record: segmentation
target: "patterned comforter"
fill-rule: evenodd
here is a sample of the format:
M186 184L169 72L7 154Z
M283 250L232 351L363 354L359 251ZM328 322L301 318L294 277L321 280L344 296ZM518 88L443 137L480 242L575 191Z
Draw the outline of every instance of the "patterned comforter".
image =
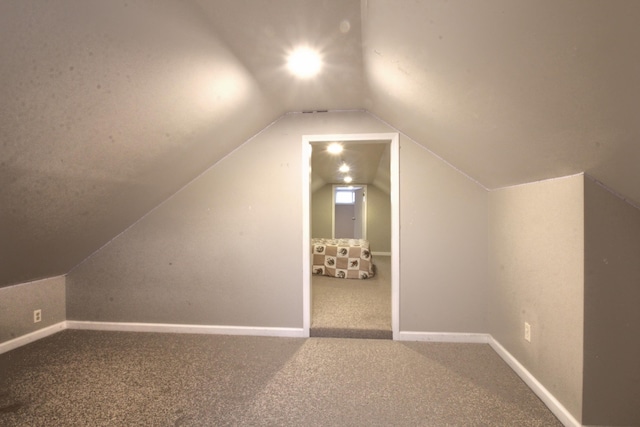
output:
M374 276L374 267L368 241L361 239L336 239L314 238L312 241L312 270L313 274L324 275L341 278L358 279L366 279Z

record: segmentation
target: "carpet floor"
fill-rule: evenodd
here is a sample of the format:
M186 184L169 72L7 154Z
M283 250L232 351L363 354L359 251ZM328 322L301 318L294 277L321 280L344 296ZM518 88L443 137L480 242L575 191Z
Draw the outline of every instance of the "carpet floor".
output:
M325 276L312 275L312 309L310 335L316 337L363 338L380 339L392 339L391 314L391 264L389 256L374 256L376 275L372 278L364 280L350 279L343 279Z
M383 340L324 338L286 338L65 330L49 337L0 355L0 426L376 426L561 426L559 421L488 345L389 341Z

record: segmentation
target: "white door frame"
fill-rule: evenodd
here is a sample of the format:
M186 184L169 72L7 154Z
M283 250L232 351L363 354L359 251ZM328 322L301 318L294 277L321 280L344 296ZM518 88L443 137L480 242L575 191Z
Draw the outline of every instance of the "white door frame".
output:
M337 134L315 135L302 135L302 208L303 214L302 251L303 313L303 336L309 337L311 320L311 235L310 231L311 223L311 165L312 143L332 141L343 142L368 142L379 141L383 143L390 143L391 225L391 292L392 328L393 338L397 339L399 335L399 306L400 278L399 274L400 254L399 181L399 133L372 133L368 134Z

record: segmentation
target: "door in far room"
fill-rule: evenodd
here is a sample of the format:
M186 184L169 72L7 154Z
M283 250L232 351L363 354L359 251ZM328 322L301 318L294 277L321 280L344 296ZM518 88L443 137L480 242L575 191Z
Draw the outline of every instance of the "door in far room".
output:
M347 187L339 186L334 186L334 194L333 198L334 204L334 227L333 238L345 238L366 239L366 230L365 226L366 222L366 204L365 202L366 186L351 186Z

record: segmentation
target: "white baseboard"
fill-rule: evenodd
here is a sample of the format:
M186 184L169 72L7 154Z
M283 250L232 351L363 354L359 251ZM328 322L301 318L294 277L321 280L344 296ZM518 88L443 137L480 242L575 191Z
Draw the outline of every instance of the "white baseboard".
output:
M66 329L91 330L114 331L145 332L177 333L231 335L289 337L304 338L304 332L302 328L251 327L238 326L192 325L168 324L142 323L110 322L72 321L64 321L58 323L2 343L0 343L0 354L13 350Z
M494 350L528 386L543 402L565 427L580 427L583 425L575 419L569 412L542 384L502 346L491 336L489 343Z
M233 326L199 325L166 324L150 323L108 322L76 321L70 321L66 321L68 329L91 330L114 331L139 332L180 333L191 334L243 335L256 336L291 337L303 337L303 328L297 328L257 327Z
M474 333L448 333L426 332L400 331L394 335L394 340L403 341L413 341L436 342L461 343L489 343L491 339L490 334Z
M63 330L66 328L66 322L63 321L16 338L6 342L0 343L0 354L4 353L33 342L51 335Z

